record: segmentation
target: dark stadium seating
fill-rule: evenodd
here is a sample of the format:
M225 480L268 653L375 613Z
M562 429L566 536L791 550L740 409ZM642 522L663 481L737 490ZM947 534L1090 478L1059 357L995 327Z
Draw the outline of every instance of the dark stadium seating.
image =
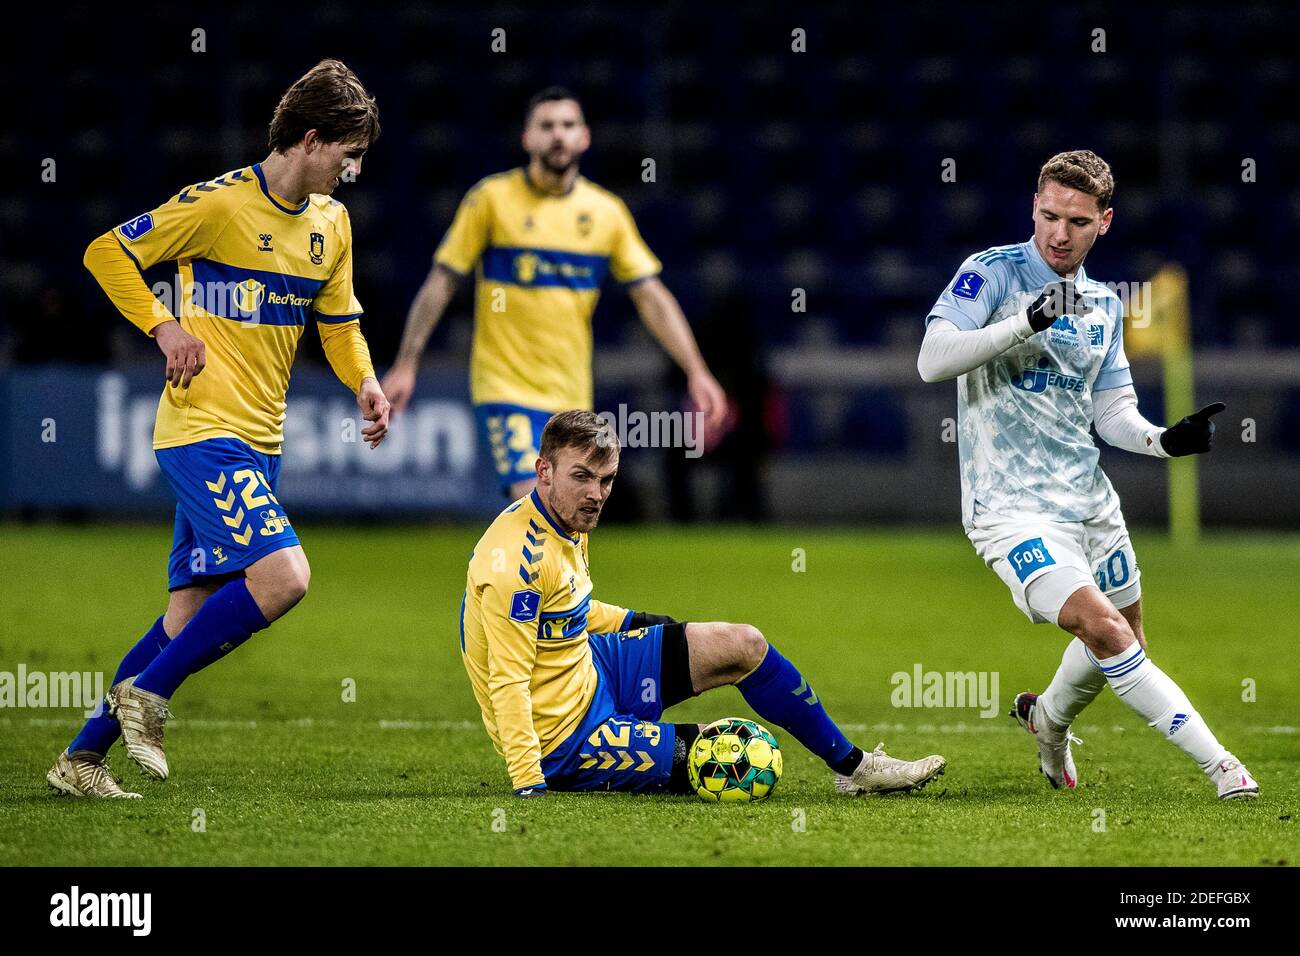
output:
M584 170L625 197L683 300L702 309L719 294L716 265L730 263L727 284L757 295L756 328L769 348L800 340L787 307L792 286L805 287L814 313L847 345L883 344L896 323L917 323L965 253L1027 237L1033 180L1040 162L1057 149L1091 145L1111 160L1119 184L1115 225L1088 264L1094 276L1134 282L1169 258L1184 263L1192 280L1195 340L1205 346L1296 346L1300 325L1273 304L1288 299L1300 274L1292 230L1300 189L1280 211L1261 185L1241 182L1241 160L1255 158L1261 183L1292 176L1300 128L1296 115L1295 12L1128 9L1106 17L1107 53L1091 53L1084 13L1063 11L1026 40L1011 11L981 4L934 24L922 5L904 6L865 25L859 5L846 2L793 18L808 34L808 53L792 53L788 28L774 29L770 10L704 13L689 5L631 22L613 9L570 12L560 21L543 8L503 7L499 18L513 55L492 54L479 17L454 11L374 6L362 26L341 4L325 3L290 45L266 42L261 21L245 13L210 30L209 51L197 55L173 38L149 69L120 70L118 84L103 84L115 47L106 42L101 64L67 51L61 82L33 91L32 119L9 140L22 154L57 156L61 179L78 183L56 219L35 213L31 194L15 191L0 203L3 296L17 307L19 336L43 289L58 287L95 320L117 321L78 263L90 238L187 184L263 156L265 123L282 87L321 55L342 55L379 97L385 134L365 162L362 183L339 193L352 211L357 243L356 282L371 320L367 332L381 362L394 351L403 314L460 195L484 174L521 163L517 132L525 99L548 82L567 82L584 96L596 139ZM626 299L610 296L597 315L598 342L622 342L630 325ZM1247 71L1215 52L1224 37L1259 54ZM187 37L191 25L181 14L159 13L154 31ZM956 183L939 181L944 158L957 160ZM656 160L655 182L640 177L644 158Z

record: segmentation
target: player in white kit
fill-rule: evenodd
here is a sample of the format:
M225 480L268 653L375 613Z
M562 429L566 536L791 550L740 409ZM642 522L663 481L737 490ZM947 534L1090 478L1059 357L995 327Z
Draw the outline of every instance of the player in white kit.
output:
M957 379L963 525L978 554L1009 586L1016 604L1034 623L1052 622L1073 636L1046 691L1016 696L1012 714L1037 741L1042 771L1053 787L1075 788L1078 778L1071 751L1071 723L1106 685L1159 732L1190 755L1226 799L1258 796L1258 785L1242 764L1220 744L1178 685L1147 657L1141 614L1140 571L1114 489L1100 466L1090 427L1112 446L1161 458L1209 452L1218 402L1165 429L1151 424L1140 414L1122 341L1123 306L1113 291L1086 276L1082 260L1111 223L1114 182L1108 165L1093 152L1081 150L1057 154L1042 167L1033 206L1034 236L1024 243L995 247L969 257L930 311L917 367L926 383Z

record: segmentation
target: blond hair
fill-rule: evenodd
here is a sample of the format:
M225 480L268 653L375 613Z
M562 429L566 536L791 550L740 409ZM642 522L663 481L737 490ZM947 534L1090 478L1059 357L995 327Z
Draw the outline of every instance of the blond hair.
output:
M618 438L606 419L589 410L572 410L556 414L550 418L542 432L539 455L546 458L554 465L558 451L565 448L573 448L590 453L596 463L605 463L620 447Z
M1059 153L1049 159L1041 168L1038 183L1038 192L1042 192L1047 182L1051 181L1096 197L1100 211L1104 211L1109 207L1114 192L1115 182L1108 164L1091 150L1073 150Z

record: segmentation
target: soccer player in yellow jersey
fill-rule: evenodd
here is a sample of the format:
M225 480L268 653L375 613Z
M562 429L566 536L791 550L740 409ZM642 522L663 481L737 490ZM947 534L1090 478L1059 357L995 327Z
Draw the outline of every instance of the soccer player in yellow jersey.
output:
M131 797L106 769L105 754L121 732L129 756L148 776L163 780L169 771L162 743L168 700L186 677L213 663L290 610L307 592L310 567L284 507L276 498L287 385L298 341L313 316L331 367L355 395L368 426L361 432L373 449L386 435L389 406L375 376L359 321L361 308L352 290L352 231L345 206L329 197L343 177L353 178L380 129L375 101L344 63L325 59L300 79L281 98L270 126L271 153L264 161L186 188L166 203L107 232L89 245L84 263L122 314L155 340L166 357L166 380L156 419L153 445L162 473L178 500L169 570L167 610L121 661L108 696L109 713L92 717L46 775L56 792L95 797ZM151 295L140 270L167 260L178 263L183 288L176 317Z
M915 761L896 760L878 748L865 754L833 723L809 682L752 625L723 623L684 623L595 600L588 556L588 539L610 494L619 464L619 444L608 423L589 410L572 410L553 416L542 430L534 490L502 511L478 542L471 557L460 615L461 654L488 733L506 765L516 796L538 796L550 791L618 790L659 793L689 792L685 758L700 725L659 722L665 708L712 688L734 684L762 720L784 728L832 769L839 793L862 794L917 789L944 772L945 758L934 755Z
M434 257L434 265L411 306L398 356L382 384L398 415L413 394L420 357L430 335L461 282L477 267L475 319L470 378L471 399L503 487L512 501L532 489L540 431L553 412L592 407L592 315L606 274L625 285L644 324L686 374L689 397L703 414L706 430L720 426L726 412L726 396L706 365L678 302L659 277L660 263L644 242L622 200L579 175L579 161L592 139L577 98L562 87L551 87L534 96L527 109L522 143L530 158L528 166L484 178L468 192Z

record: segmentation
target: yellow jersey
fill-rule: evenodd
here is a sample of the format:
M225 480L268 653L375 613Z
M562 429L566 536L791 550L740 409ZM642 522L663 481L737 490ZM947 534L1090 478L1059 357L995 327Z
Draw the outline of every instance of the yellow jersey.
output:
M541 762L577 728L593 699L597 678L587 633L612 633L627 627L629 610L593 600L586 534L569 536L551 519L536 490L501 511L476 545L469 564L460 620L462 656L486 729L499 755L505 760L514 789L544 783Z
M164 386L156 419L153 445L156 450L219 437L234 437L265 454L280 453L290 369L304 328L314 313L326 355L339 378L355 392L374 371L360 325L361 308L352 289L352 228L344 205L320 194L293 206L269 190L259 163L186 188L168 202L105 233L89 246L84 261L119 310L146 333L174 318L205 344L206 366L187 388ZM164 261L177 261L180 275L179 314L174 316L144 285L141 270Z
M435 255L435 262L463 277L476 267L475 320L471 362L471 399L475 404L506 403L553 412L592 406L592 315L606 274L627 285L658 274L662 266L641 237L627 207L617 196L579 176L567 195L548 195L531 184L526 169L519 168L484 178L467 193Z

